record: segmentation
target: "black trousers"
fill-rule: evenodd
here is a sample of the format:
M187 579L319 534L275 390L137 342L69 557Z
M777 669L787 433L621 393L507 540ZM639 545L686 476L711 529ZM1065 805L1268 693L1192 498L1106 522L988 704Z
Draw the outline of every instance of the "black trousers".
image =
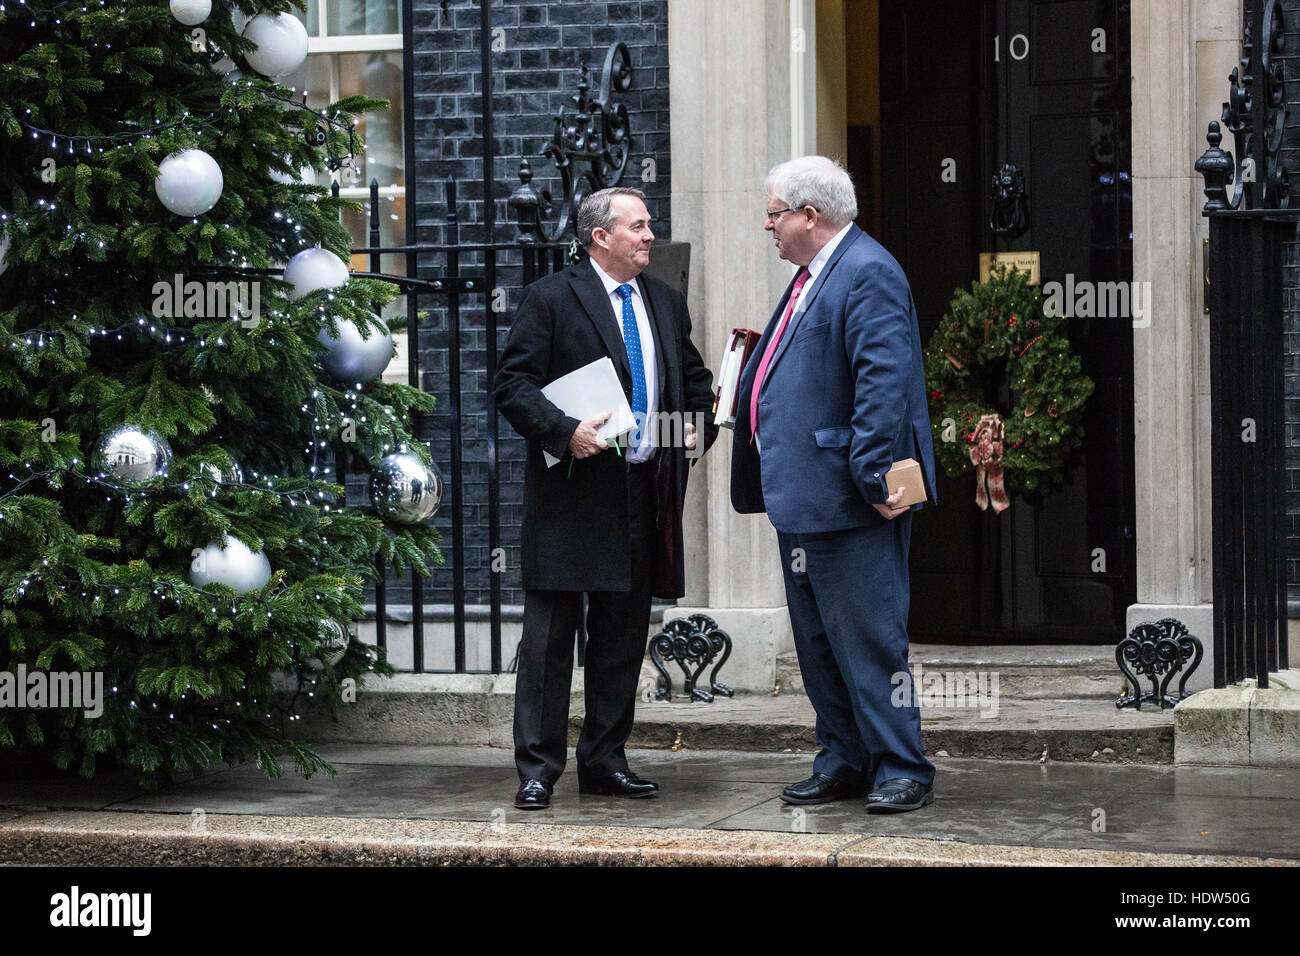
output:
M589 592L586 624L587 636L584 683L585 717L576 752L579 777L604 775L628 768L624 747L632 729L638 679L647 644L654 560L656 503L653 460L628 467L632 589L624 592ZM581 609L581 592L526 590L522 637L518 658L514 720L515 757L520 780L538 778L553 786L566 764L569 707L575 640Z

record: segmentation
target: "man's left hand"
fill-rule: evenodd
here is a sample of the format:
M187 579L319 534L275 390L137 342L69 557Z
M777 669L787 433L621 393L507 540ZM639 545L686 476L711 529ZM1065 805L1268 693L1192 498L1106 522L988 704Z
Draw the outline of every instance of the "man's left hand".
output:
M873 505L880 514L887 519L893 519L907 511L910 506L900 504L905 488L901 486L882 504Z

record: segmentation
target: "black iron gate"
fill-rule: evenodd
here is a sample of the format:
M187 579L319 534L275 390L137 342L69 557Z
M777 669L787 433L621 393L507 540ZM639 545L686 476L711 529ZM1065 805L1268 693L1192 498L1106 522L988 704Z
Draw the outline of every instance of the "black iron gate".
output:
M1260 688L1267 688L1269 672L1288 668L1285 566L1284 448L1283 249L1295 239L1300 210L1290 209L1290 178L1280 159L1286 112L1283 85L1283 10L1278 0L1257 0L1247 15L1241 66L1233 70L1221 122L1209 123L1208 148L1195 167L1205 177L1206 215L1210 222L1208 277L1211 376L1214 645L1214 687L1223 687L1253 677ZM1232 135L1235 154L1220 148L1224 130Z
M630 122L617 94L630 89L632 70L628 47L616 41L606 49L598 92L592 94L587 63L582 64L572 113L555 115L555 129L542 155L554 164L562 189L558 198L533 186L533 172L527 158L520 164L519 183L508 201L515 218L515 237L509 241L495 241L496 223L494 160L491 0L479 0L480 74L483 169L481 215L477 222L487 241L461 243L456 178L444 182L444 244L416 244L413 135L406 133L407 209L406 245L385 247L381 245L378 182L370 182L369 245L352 252L368 259L368 271L353 274L397 283L406 297L409 383L426 390L421 345L422 319L430 310L445 318L450 514L450 539L441 546L452 576L453 673L467 672L467 506L486 510L490 556L487 619L489 629L490 673L502 672L502 572L496 558L503 554L499 426L491 385L496 373L499 324L508 290L501 280L518 278L517 288L564 266L577 249L571 241L573 212L587 193L619 182L628 161ZM485 335L484 372L486 412L484 461L470 463L464 449L462 338L465 317L481 313ZM427 673L423 639L427 615L423 578L411 573L412 672ZM388 648L388 582L381 562L374 597L377 644ZM404 24L406 46L405 119L413 123L411 10L406 0ZM486 500L466 501L466 463L486 467ZM404 276L385 269L395 259L404 264ZM427 439L426 422L416 422L414 432L421 439ZM578 634L580 659L584 635Z
M458 182L453 178L445 182L447 244L386 247L381 246L378 183L372 180L369 245L353 252L369 258L369 271L353 274L393 282L402 289L407 301L408 373L411 383L422 387L424 371L420 366L420 319L430 298L445 312L447 327L447 383L449 427L450 552L443 543L444 558L449 560L453 581L454 673L466 673L466 573L464 465L462 395L462 316L471 309L481 308L485 319L487 350L485 380L490 383L496 374L499 312L491 308L491 299L501 288L498 283L499 268L509 256L520 269L523 285L564 265L570 247L568 243L539 242L525 232L513 243L460 243L457 210ZM486 469L489 554L497 554L502 546L497 413L489 386ZM492 569L489 580L490 673L503 671L501 574ZM422 577L411 572L412 671L425 673L424 646L425 606ZM387 583L381 562L375 594L377 641L387 647ZM385 256L403 257L405 276L384 271ZM414 432L423 439L427 432L418 422Z

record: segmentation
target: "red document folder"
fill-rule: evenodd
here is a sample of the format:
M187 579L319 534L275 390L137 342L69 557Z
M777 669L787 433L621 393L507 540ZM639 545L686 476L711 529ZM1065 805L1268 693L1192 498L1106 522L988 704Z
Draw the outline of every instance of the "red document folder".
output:
M745 328L735 328L731 332L718 376L714 407L715 425L733 429L738 405L741 372L762 335L758 331Z

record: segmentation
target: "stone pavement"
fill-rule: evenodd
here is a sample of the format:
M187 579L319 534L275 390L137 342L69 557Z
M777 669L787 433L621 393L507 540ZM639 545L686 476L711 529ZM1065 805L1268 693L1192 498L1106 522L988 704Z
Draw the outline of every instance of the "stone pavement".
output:
M254 766L222 767L160 793L142 793L128 777L0 780L0 863L65 862L429 863L433 862L770 863L828 865L863 863L1243 864L1300 864L1300 771L1155 765L1031 762L938 758L936 803L920 811L896 816L868 816L860 799L796 810L778 801L780 786L808 775L809 755L650 749L629 754L634 769L660 783L662 794L646 801L579 795L572 771L561 778L551 810L525 813L510 806L517 781L509 750L489 748L334 744L320 748L339 773L305 780L292 773L270 782Z

